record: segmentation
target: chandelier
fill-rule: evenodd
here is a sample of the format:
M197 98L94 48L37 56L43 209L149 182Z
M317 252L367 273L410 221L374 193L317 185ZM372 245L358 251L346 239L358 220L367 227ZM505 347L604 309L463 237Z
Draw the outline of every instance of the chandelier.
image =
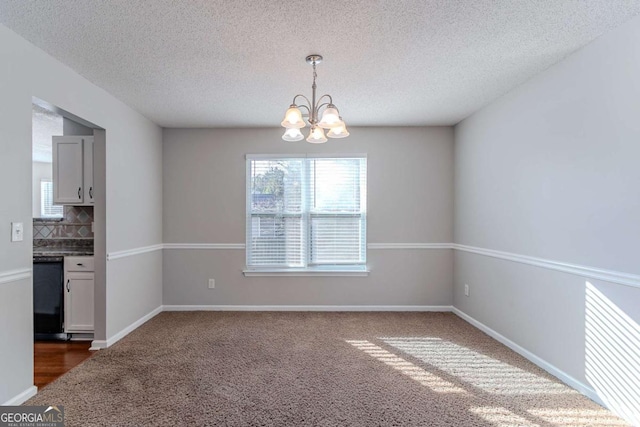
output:
M292 103L286 113L281 125L287 129L282 138L286 141L301 141L304 137L300 130L306 126L304 117L310 126L310 133L306 140L310 143L325 143L328 138L343 138L349 136L345 123L340 116L337 108L333 103L332 97L326 93L316 100L316 77L317 79L316 67L324 58L320 55L314 54L306 57L306 62L313 66L313 73L312 96L311 102L306 96L300 94L295 96ZM295 101L299 98L303 98L307 104L298 105ZM306 111L304 116L299 108L304 108ZM325 137L324 129L330 129ZM322 115L319 121L321 109Z

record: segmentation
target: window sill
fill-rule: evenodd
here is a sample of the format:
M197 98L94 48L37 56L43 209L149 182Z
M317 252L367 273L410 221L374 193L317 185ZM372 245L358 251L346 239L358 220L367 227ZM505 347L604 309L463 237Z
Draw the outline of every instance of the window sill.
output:
M333 269L311 270L283 269L253 269L251 270L243 270L244 277L286 276L295 277L318 276L341 277L365 277L369 275L369 269Z

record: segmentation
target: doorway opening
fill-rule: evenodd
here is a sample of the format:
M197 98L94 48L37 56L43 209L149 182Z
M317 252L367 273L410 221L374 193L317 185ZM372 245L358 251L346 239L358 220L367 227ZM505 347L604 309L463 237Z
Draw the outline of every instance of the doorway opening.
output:
M32 193L34 348L34 385L44 386L89 357L91 344L104 321L104 290L106 264L100 255L105 253L104 142L104 129L68 112L34 97L32 104Z

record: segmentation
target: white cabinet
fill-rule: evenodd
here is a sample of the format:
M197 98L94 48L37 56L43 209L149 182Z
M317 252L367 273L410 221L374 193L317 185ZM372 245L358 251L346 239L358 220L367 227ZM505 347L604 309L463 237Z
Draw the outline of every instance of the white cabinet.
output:
M60 205L92 205L94 201L93 166L93 136L54 136L52 140L53 156L53 203Z
M83 140L76 137L64 137L54 136L52 145L53 151L53 198L55 204L82 204L83 200Z
M83 137L83 166L84 172L83 174L84 204L89 205L94 205L94 169L93 165L94 161L94 146L93 137Z
M94 280L95 282L93 257L65 257L64 262L65 271L64 330L65 333L90 333L94 332Z

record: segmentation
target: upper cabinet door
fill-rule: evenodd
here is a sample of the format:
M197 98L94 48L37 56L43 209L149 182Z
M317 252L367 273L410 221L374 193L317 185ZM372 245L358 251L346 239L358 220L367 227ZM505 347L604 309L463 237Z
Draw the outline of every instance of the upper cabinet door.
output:
M94 205L95 194L93 164L93 136L85 137L83 146L84 154L84 204L89 205Z
M83 146L84 140L88 137L76 136L54 136L53 139L53 200L54 204L84 204L83 172Z

